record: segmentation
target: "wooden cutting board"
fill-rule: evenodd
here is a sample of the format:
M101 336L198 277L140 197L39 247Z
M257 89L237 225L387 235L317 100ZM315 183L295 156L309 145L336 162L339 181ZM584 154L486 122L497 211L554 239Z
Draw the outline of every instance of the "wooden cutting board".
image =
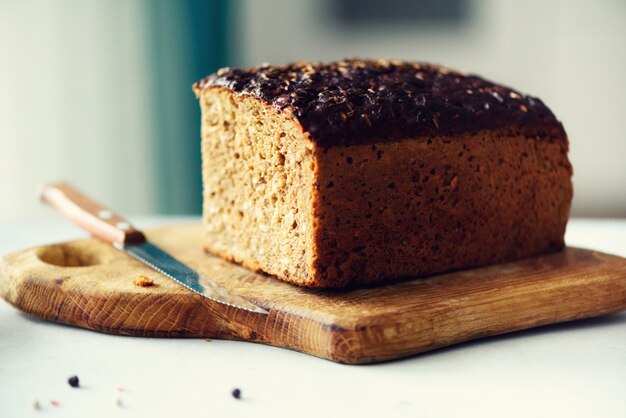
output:
M246 340L288 348L342 363L368 363L394 359L474 339L560 322L601 315L626 309L626 259L583 249L568 248L559 253L511 263L412 280L385 286L333 292L302 289L205 254L201 248L201 225L191 224L147 231L149 239L197 270L211 277L234 293L239 294L270 310L270 316L259 315L218 304L193 293L128 256L95 239L89 239L39 247L8 255L0 259L0 296L19 309L44 319L108 333L150 337L203 337ZM156 286L140 287L133 283L139 274L152 278Z

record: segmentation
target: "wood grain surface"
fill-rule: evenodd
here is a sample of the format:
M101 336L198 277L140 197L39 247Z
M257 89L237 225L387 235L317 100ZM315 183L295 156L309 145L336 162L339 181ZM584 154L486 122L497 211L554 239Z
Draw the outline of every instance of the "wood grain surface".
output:
M101 241L89 239L34 248L8 255L0 259L0 296L19 309L44 319L108 333L152 337L203 337L246 340L292 349L342 363L370 363L394 359L474 339L560 322L601 315L626 309L626 259L588 250L569 248L556 254L510 263L400 282L386 286L339 291L316 291L297 287L205 254L201 248L201 225L191 224L147 231L148 238L192 267L209 276L228 289L270 310L270 315L260 315L221 305L195 294ZM153 279L155 286L141 288L132 282L141 274Z

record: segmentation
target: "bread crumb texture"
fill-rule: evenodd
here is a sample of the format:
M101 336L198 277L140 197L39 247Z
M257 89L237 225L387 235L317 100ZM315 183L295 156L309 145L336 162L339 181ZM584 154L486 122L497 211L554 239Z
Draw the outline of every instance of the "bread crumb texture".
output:
M303 130L287 115L280 113L249 96L236 96L224 89L205 91L201 98L202 113L203 209L206 231L206 249L232 261L243 264L253 270L266 272L305 286L311 278L314 240L312 227L315 173L314 146L309 140L302 140Z

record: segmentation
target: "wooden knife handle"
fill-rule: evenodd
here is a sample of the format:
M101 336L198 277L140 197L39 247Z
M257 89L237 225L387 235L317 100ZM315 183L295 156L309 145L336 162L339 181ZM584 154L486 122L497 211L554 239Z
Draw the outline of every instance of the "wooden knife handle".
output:
M55 208L71 221L100 239L112 244L133 244L144 242L146 238L142 232L136 229L125 219L108 208L97 203L67 183L61 182L42 185L39 191L39 196L41 200Z

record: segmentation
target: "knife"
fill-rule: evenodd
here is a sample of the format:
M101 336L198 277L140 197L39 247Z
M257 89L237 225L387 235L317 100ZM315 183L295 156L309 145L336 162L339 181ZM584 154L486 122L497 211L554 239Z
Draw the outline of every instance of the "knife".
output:
M100 239L110 244L177 282L187 288L218 303L260 314L269 314L266 310L248 301L242 297L232 294L209 278L198 273L155 245L149 242L143 233L134 227L124 218L110 209L97 203L67 183L44 184L40 189L39 194L41 200L55 208L71 221Z

